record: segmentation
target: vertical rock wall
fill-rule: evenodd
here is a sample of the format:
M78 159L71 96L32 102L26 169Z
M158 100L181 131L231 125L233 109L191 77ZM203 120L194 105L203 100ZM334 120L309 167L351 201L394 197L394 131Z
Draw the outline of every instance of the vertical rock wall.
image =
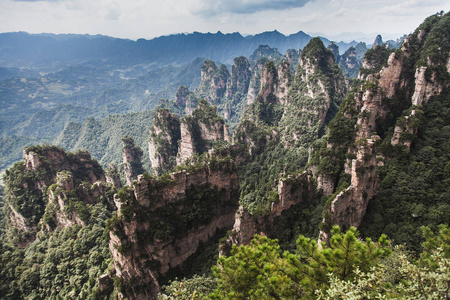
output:
M218 229L231 228L234 221L234 214L238 206L239 187L234 165L231 161L220 161L213 164L207 164L193 172L181 171L172 173L166 177L158 179L139 176L135 186L115 199L118 210L118 216L111 227L110 238L110 248L113 255L117 274L127 288L127 296L136 299L154 299L159 291L159 285L158 280L173 268L180 267L185 260L195 253L200 243L208 241Z

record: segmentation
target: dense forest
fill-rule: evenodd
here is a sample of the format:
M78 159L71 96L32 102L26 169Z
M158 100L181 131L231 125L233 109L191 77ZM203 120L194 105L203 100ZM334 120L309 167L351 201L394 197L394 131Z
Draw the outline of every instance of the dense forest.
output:
M129 69L119 74L111 73L111 66L90 67L101 82L83 82L68 69L38 78L2 80L0 93L37 93L21 116L28 116L26 123L9 113L21 109L3 100L2 115L10 115L2 132L2 169L18 159L16 152L23 149L23 159L5 170L0 195L0 298L5 299L370 299L446 299L450 297L450 63L450 13L441 12L427 18L402 44L381 43L368 50L363 43L344 48L342 56L335 42L325 46L323 38L309 38L298 50L276 49L262 43L249 57L236 55L231 66L218 63L216 57L197 59L184 66L162 66L153 70ZM48 99L60 100L46 112L35 108L50 105ZM80 89L70 91L72 79ZM133 77L124 83L123 76Z

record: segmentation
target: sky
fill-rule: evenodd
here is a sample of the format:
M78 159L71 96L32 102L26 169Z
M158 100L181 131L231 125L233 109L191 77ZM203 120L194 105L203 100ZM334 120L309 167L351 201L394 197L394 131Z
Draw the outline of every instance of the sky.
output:
M0 0L0 32L25 31L31 33L63 33L100 34L135 40L141 38L149 39L160 36L179 33L204 32L218 32L226 33L239 32L244 35L276 30L286 35L302 31L319 35L344 39L356 38L360 36L382 34L384 39L398 37L403 34L411 33L426 17L442 10L446 12L450 11L450 1L446 0L244 0L240 1L234 0Z

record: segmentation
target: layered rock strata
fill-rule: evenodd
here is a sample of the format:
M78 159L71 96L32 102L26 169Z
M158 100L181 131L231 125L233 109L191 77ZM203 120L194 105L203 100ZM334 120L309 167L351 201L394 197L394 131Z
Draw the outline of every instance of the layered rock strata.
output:
M195 253L200 243L208 241L218 229L231 228L234 222L234 214L238 206L238 192L239 188L234 165L231 161L217 161L206 164L202 167L190 172L184 170L158 178L139 176L137 181L131 189L121 191L115 199L118 210L118 216L111 226L110 237L110 249L113 254L117 275L122 281L126 287L126 295L134 299L155 299L160 289L158 281L170 270L181 266L186 259Z
M384 158L376 143L380 138L377 131L382 130L380 126L391 112L388 104L395 102L396 106L409 108L409 114L405 116L397 115L397 122L391 140L392 146L403 146L409 150L419 122L416 115L421 105L427 102L432 96L438 95L449 85L437 75L439 69L433 61L435 57L426 56L429 52L422 49L425 48L428 31L420 29L406 39L401 49L390 55L386 65L377 73L372 74L364 72L358 76L365 81L351 97L350 105L344 114L349 120L357 114L354 130L353 146L348 148L344 172L350 176L350 185L331 199L324 218L324 223L330 226L338 223L344 230L352 226L358 227L361 223L370 200L377 192L380 183L377 174L378 166L383 165ZM328 237L325 229L320 235L319 239L326 242ZM362 68L372 69L375 67L366 61ZM444 53L446 63L450 53ZM426 63L426 65L417 64L418 60ZM380 51L386 51L379 48L374 49ZM332 148L336 145L328 144Z
M5 172L5 183L7 187L5 191L6 212L10 225L22 232L20 236L26 239L18 242L23 246L33 240L38 224L43 216L47 215L45 225L50 229L56 226L64 227L70 225L73 220L76 224L77 217L69 212L65 215L66 199L69 194L73 195L73 191L84 185L90 186L94 184L103 185L105 181L105 176L101 167L96 161L91 159L90 154L84 150L76 153L67 153L62 149L55 146L34 146L26 148L23 152L23 162L18 163ZM80 201L94 200L87 197L76 197Z
M235 215L235 221L233 226L233 230L226 241L221 246L220 251L222 255L227 255L233 244L240 245L249 245L254 235L259 234L270 236L276 232L276 228L273 228L274 220L295 205L312 201L317 190L315 181L312 175L305 171L297 175L289 175L284 178L280 178L277 187L277 193L278 197L276 202L271 203L270 211L267 215L255 216L249 213L244 207L240 206Z
M144 171L142 165L142 159L143 151L139 147L135 145L134 141L131 137L127 136L122 139L123 149L122 153L123 163L125 171L125 174L127 185L131 185L133 180L136 179L137 175L142 174Z
M178 152L178 142L181 138L180 120L176 114L172 114L166 109L160 109L154 114L153 124L150 130L150 137L148 149L153 172L154 175L160 175L170 170L175 166L175 158Z
M180 120L180 134L181 138L176 159L177 165L185 163L194 155L200 155L212 148L213 144L222 141L226 142L230 140L228 128L223 119L218 116L216 107L211 106L204 100L200 100L197 108L193 112L191 116L186 116Z
M295 145L303 145L311 142L319 137L321 129L325 126L325 121L331 106L337 107L343 99L347 89L344 77L334 60L334 55L330 50L326 49L320 39L316 38L311 40L301 53L298 67L293 80L290 86L289 92L285 98L283 115L280 121L281 138L285 147L291 147Z
M184 110L187 115L191 114L194 109L197 105L198 99L194 93L190 91L189 90L188 88L184 86L180 86L177 90L175 98L175 102L178 107Z
M214 103L218 103L222 102L226 93L227 86L227 82L230 77L230 75L225 65L221 65L219 69L214 62L210 60L206 60L203 64L201 70L201 81L200 85L198 89L198 93L200 97L205 99L210 102Z

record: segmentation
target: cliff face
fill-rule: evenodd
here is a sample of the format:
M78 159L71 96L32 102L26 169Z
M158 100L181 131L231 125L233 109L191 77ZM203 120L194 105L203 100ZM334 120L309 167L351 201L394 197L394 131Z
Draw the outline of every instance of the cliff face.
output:
M324 222L328 227L333 224L338 224L344 229L354 226L359 227L366 212L369 201L376 194L380 184L377 174L378 167L384 164L385 158L380 149L381 136L390 134L386 131L388 127L384 123L396 120L395 129L390 140L391 146L402 147L409 151L414 136L417 131L421 109L420 105L428 101L431 96L440 94L449 83L448 76L438 76L439 72L446 63L449 56L448 51L443 55L435 56L427 49L429 35L427 30L419 28L416 32L406 39L401 49L390 55L386 65L379 72L373 73L362 70L359 76L365 80L363 84L349 95L339 120L352 124L353 135L351 143L346 147L342 148L337 137L329 136L328 148L338 148L346 149L346 159L342 168L350 180L349 185L334 197L330 198L328 207L324 217ZM383 56L388 52L380 47L370 50L369 56L362 68L373 70L376 69ZM327 231L321 231L320 239L327 240ZM402 110L398 108L408 109L408 115L402 116ZM339 131L339 126L332 130Z
M122 187L122 184L120 180L120 176L116 166L113 164L108 164L108 166L105 171L106 181L108 183L119 189Z
M201 71L201 82L198 91L199 97L207 100L213 103L218 103L222 102L225 95L227 86L227 82L230 77L230 75L225 65L221 65L219 70L214 62L210 60L206 60L203 64Z
M339 105L343 98L346 92L346 84L342 73L334 61L334 57L332 52L324 47L323 43L318 39L312 39L308 45L304 48L300 57L299 65L289 91L284 108L283 116L280 121L281 132L283 144L287 147L290 147L311 142L319 137L320 131L324 126L326 117L330 107Z
M131 185L132 181L136 179L137 175L142 174L144 171L142 165L142 160L141 162L143 152L141 148L135 145L134 140L130 137L127 136L122 139L123 149L122 154L127 184L127 185Z
M154 114L153 124L150 130L150 137L148 151L149 149L149 155L154 175L160 175L170 170L175 166L175 158L178 152L178 142L181 138L180 120L176 114L171 115L167 109L160 109Z
M239 188L234 165L231 161L221 160L209 163L189 172L183 170L157 179L140 176L132 188L123 189L115 199L118 210L118 215L110 225L110 249L113 254L117 274L122 281L126 288L126 295L134 299L155 299L160 287L158 282L170 269L182 267L182 263L190 256L195 253L201 242L206 242L219 229L232 227L234 220L234 214L238 205L238 192Z
M105 176L99 164L90 157L89 153L82 151L75 153L67 153L60 148L53 146L35 146L24 149L23 161L15 165L5 173L5 178L6 191L5 196L9 226L17 229L21 232L18 243L23 246L34 239L34 235L38 228L39 221L50 230L57 226L64 227L74 224L83 224L83 220L87 220L90 216L84 209L86 204L94 203L100 194L104 195L109 189L104 188ZM95 185L92 189L85 187Z
M353 47L350 47L340 58L340 59L338 63L339 65L342 69L345 76L352 78L357 78L359 69L360 68L362 63L361 62L359 58L358 59L357 49Z
M360 113L355 125L356 130L354 146L348 149L345 172L350 176L350 186L336 196L331 202L328 212L325 216L324 222L331 224L338 224L345 230L352 226L357 227L359 226L365 213L369 201L376 192L379 186L379 180L376 174L378 162L381 156L375 142L381 138L373 131L376 127L376 120L385 117L387 113L383 108L382 102L383 94L381 90L366 90L362 89L353 99L355 107Z
M267 62L267 58L263 57L261 58L255 62L252 68L252 75L251 80L249 84L249 87L247 97L247 105L249 105L254 102L260 90L261 84L261 77L262 71L266 62Z
M181 119L180 130L181 141L176 160L177 164L183 164L195 154L200 155L212 148L213 144L222 141L230 141L227 125L224 124L224 120L217 115L217 109L211 106L204 100L200 100L197 108L193 112L191 116L187 116Z
M184 110L186 114L191 114L195 107L196 107L198 100L195 94L188 89L188 88L184 86L180 86L177 90L177 92L175 98L175 102L178 107Z
M231 75L227 82L227 86L226 93L228 99L233 99L239 93L243 95L247 94L251 77L251 73L250 66L248 59L242 56L234 59L234 62L231 71Z
M54 183L48 189L48 203L43 218L42 224L50 231L56 227L65 228L76 224L85 226L89 220L90 212L86 205L91 205L103 202L99 199L104 199L107 201L103 204L112 204L112 196L115 190L111 185L108 185L101 181L98 181L91 185L81 184L76 185L73 177L73 173L68 171L62 171L58 173Z
M273 236L276 231L274 225L274 219L282 215L285 211L289 210L292 206L312 201L316 190L316 186L313 177L306 172L296 175L290 175L279 179L277 187L277 197L273 203L272 201L269 213L263 216L255 216L251 214L244 207L240 206L235 216L235 221L233 226L233 230L225 243L221 245L221 254L227 254L233 244L240 245L249 245L252 239L255 234L261 234L269 236Z

